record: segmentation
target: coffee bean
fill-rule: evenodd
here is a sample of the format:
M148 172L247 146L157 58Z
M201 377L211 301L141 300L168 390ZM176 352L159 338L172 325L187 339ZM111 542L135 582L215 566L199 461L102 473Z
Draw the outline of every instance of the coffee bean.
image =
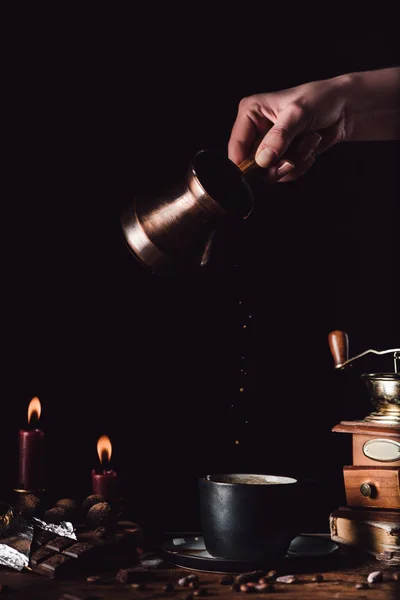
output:
M255 571L254 571L243 573L241 574L236 577L236 582L239 583L247 583L251 581L257 581L266 574L264 573L266 572L259 570Z
M193 594L195 596L204 596L208 595L208 590L205 588L200 588L200 587L194 591Z
M392 574L392 580L399 581L400 581L400 571L397 571Z
M229 575L226 575L220 578L219 582L222 585L231 585L234 583L234 579L233 576Z
M357 583L355 586L356 589L369 589L369 585L366 583Z
M271 571L267 572L266 577L268 581L275 579L278 575L278 572L275 570L269 570Z
M276 582L281 583L291 584L296 582L297 581L295 576L293 575L284 575L286 576L281 576L276 578Z
M267 593L273 591L274 589L273 585L270 583L264 583L260 584L257 584L255 587L256 590L261 593Z
M245 583L242 583L240 586L240 591L243 593L254 593L255 591L255 589L251 586Z
M163 589L164 592L172 592L174 591L174 587L173 583L170 582L166 584Z
M130 584L130 588L133 589L138 590L142 590L146 589L146 584L143 582L138 582L140 583L136 583Z
M383 572L381 571L376 571L372 572L368 575L367 580L370 583L377 583L382 582L383 578Z
M199 581L199 576L194 574L189 574L187 577L187 578L189 582L192 581Z
M312 582L317 582L317 583L325 581L324 580L324 578L322 574L317 574L312 577Z
M100 581L100 576L96 575L92 576L88 576L86 579L87 582L95 583Z
M199 581L197 580L193 580L189 581L189 584L188 584L190 588L197 589L199 588Z
M236 582L232 585L231 590L235 592L239 592L240 591L240 587L241 587L239 583Z
M189 583L188 577L186 576L181 578L177 580L177 582L179 586L187 587Z

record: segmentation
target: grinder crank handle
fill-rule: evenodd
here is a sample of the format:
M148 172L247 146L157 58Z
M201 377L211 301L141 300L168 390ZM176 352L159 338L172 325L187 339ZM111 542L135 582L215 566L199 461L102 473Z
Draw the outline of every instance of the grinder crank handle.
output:
M349 356L349 344L347 332L336 330L329 333L328 340L330 349L334 360L334 364L336 369L343 367L348 360Z
M400 348L395 348L379 351L373 349L369 349L349 359L349 345L347 333L339 330L335 330L330 333L328 337L329 345L334 360L335 368L338 369L342 369L356 360L370 353L381 355L390 353L394 353L394 360L395 372L397 372L397 362L400 356Z

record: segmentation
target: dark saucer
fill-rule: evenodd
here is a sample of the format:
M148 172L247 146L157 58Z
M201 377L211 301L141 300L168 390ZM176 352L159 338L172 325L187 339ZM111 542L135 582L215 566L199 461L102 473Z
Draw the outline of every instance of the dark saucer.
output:
M205 547L203 537L200 535L194 536L175 537L161 545L161 552L164 558L174 565L198 571L225 573L239 573L266 568L272 568L272 561L260 562L215 558L208 553ZM308 535L300 535L293 539L284 558L284 562L290 561L291 567L297 561L307 559L315 563L322 559L330 558L339 552L339 546L327 537Z

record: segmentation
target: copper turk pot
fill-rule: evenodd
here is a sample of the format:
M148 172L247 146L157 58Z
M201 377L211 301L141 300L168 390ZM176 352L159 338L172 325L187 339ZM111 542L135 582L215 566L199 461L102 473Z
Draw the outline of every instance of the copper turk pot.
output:
M212 239L219 221L226 217L246 219L252 211L254 204L253 194L246 177L258 167L253 159L248 159L237 167L224 153L214 150L201 150L193 157L185 179L174 188L168 190L165 194L146 197L135 197L133 201L123 212L121 220L123 232L129 248L141 263L155 272L162 272L205 265L209 261Z

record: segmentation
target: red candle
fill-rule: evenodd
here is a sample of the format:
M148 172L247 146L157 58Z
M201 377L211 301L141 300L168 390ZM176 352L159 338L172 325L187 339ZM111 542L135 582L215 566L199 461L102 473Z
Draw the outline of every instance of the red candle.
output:
M20 489L32 491L37 491L43 489L44 481L44 433L37 426L41 412L41 405L38 397L33 397L28 408L28 428L19 430L19 485Z
M112 447L110 439L106 436L101 436L97 443L97 450L101 465L100 469L97 472L94 468L92 471L92 493L97 494L103 497L104 501L110 502L116 499L117 475L115 471L111 469L110 462L112 451Z

